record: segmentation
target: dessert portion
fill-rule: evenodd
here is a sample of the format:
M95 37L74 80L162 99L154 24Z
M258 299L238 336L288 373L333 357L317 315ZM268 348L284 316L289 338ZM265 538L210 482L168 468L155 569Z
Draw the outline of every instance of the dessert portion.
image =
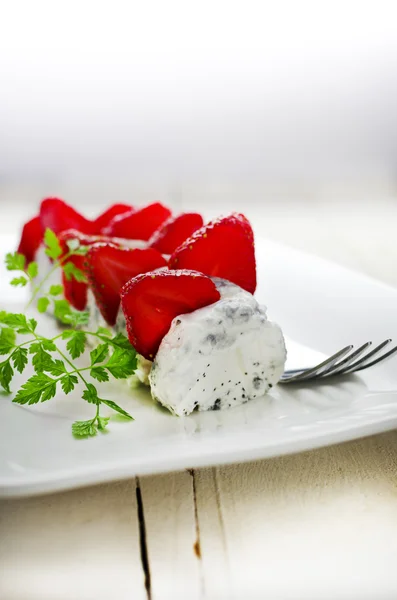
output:
M217 410L232 407L264 395L279 379L284 369L286 351L283 336L279 326L268 321L265 309L259 305L252 295L234 284L219 278L207 278L197 272L180 270L174 271L160 271L139 276L125 285L121 293L123 310L126 317L127 333L132 344L146 359L140 366L139 378L150 383L152 397L178 416L190 414L196 407L200 410ZM146 360L153 359L152 366Z
M57 236L62 252L61 259L68 256L72 244L83 250L68 258L75 273L71 278L65 269L61 275L65 299L78 311L89 310L91 332L102 325L115 333L121 332L127 335L138 356L136 375L142 383L150 386L153 398L177 415L188 415L194 410L217 410L232 407L262 396L278 381L284 369L286 352L281 328L267 319L265 307L259 305L253 295L256 288L256 269L253 231L249 222L243 214L232 214L203 225L203 219L198 213L172 214L168 208L157 202L138 209L125 204L114 205L93 220L89 220L59 199L48 199L42 202L39 215L25 225L19 249L28 262L34 259L41 261L40 272L45 276L51 268L51 261L42 253L41 246L45 229L50 228Z

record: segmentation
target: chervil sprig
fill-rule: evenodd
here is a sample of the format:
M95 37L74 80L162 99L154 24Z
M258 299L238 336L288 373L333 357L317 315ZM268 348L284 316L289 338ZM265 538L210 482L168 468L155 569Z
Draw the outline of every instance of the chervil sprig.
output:
M100 406L105 405L127 418L132 419L131 415L113 401L100 397L96 386L86 378L86 373L92 379L102 382L108 381L111 376L116 379L123 379L129 377L136 367L136 352L125 337L120 333L115 336L101 327L95 333L69 329L52 338L48 338L37 333L37 322L22 314L8 313L3 310L0 314L0 354L9 355L0 365L0 384L6 393L10 393L10 383L14 375L14 369L22 373L27 365L30 356L35 373L21 387L12 401L19 404L34 404L47 401L54 397L59 386L65 394L69 394L80 381L83 388L82 399L97 406L93 419L73 425L73 432L76 436L91 435L105 428L109 419L100 415ZM101 342L98 346L91 351L89 366L77 366L72 359L78 358L85 352L87 344L87 336L93 336ZM17 334L29 336L28 340L17 344ZM67 340L66 350L60 348L59 340Z
M93 381L100 383L109 381L110 377L117 379L127 379L136 368L137 354L126 337L119 333L115 336L108 329L100 327L95 331L87 331L82 328L88 321L88 311L75 311L66 300L60 297L63 291L63 285L51 285L47 291L45 284L56 269L63 269L66 278L74 277L78 281L83 281L84 274L68 259L75 255L84 255L88 248L80 245L78 240L68 240L68 252L63 252L57 236L50 230L45 231L45 252L54 262L51 270L38 284L34 281L38 275L38 265L34 262L26 267L24 255L16 253L6 255L6 268L11 271L20 271L20 275L12 280L12 285L24 286L30 282L34 288L28 307L37 298L37 311L44 313L52 306L54 316L70 327L56 336L49 338L39 333L37 321L23 314L0 311L0 355L7 357L0 364L0 385L7 394L11 392L10 385L16 372L23 373L30 360L35 373L23 383L13 399L14 403L31 405L50 400L60 390L67 395L79 385L82 389L82 400L97 406L93 418L86 421L76 421L72 426L72 432L77 437L93 436L107 427L110 418L100 414L101 407L106 406L128 419L132 419L130 414L113 401L101 397ZM87 344L89 336L99 344L87 354ZM89 356L89 360L82 366L74 361ZM25 336L20 343L20 336Z
M26 266L26 261L24 256L16 252L7 254L5 261L7 270L12 271L19 271L20 275L12 279L10 283L14 286L25 286L30 282L33 288L32 294L27 306L31 306L37 298L37 308L39 312L44 313L52 303L53 304L56 315L63 323L65 314L70 314L70 305L60 300L54 299L62 294L64 288L60 285L52 285L49 290L46 290L46 284L57 269L62 269L66 279L70 281L73 278L80 282L85 282L86 278L84 274L70 259L74 256L84 256L88 250L88 246L81 245L77 239L66 240L68 251L64 251L55 233L50 229L46 229L44 236L45 253L53 262L52 267L39 283L35 282L39 274L38 262L32 262Z

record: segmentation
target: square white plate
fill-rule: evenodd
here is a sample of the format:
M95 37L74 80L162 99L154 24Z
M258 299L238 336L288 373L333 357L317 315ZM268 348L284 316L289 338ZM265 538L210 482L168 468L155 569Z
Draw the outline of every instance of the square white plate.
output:
M75 440L71 434L71 422L91 417L93 407L81 400L80 394L61 396L39 406L23 407L13 404L10 397L0 396L0 496L20 496L53 491L139 475L187 468L257 459L305 450L388 430L397 426L397 358L360 376L352 376L337 383L296 387L278 386L266 397L228 411L201 413L178 419L153 404L145 391L129 392L123 382L110 385L102 393L114 398L136 418L130 423L111 420L108 433L86 440ZM257 244L258 282L257 298L268 306L269 317L280 323L287 337L290 366L310 365L322 357L320 353L330 354L348 344L360 344L368 340L378 343L389 337L397 339L397 290L318 258L260 239ZM0 273L0 306L21 311L21 292L6 285L9 274L2 269ZM1 239L0 254L14 247L15 238L6 236Z

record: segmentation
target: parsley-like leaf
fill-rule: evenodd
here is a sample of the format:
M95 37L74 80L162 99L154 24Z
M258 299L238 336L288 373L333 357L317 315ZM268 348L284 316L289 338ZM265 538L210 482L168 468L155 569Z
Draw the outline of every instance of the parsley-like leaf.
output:
M89 311L85 310L86 311L77 311L73 309L70 309L69 313L65 314L63 322L70 325L74 327L86 325L89 320Z
M60 257L62 253L62 249L58 239L55 233L51 229L47 228L44 234L44 240L46 248L45 253L51 258L55 260Z
M133 373L137 366L137 362L136 353L130 344L129 352L120 348L116 348L109 360L104 366L112 375L115 379L124 379L128 377Z
M21 387L12 401L19 404L35 404L41 401L42 402L49 400L55 396L56 392L56 381L44 373L39 373L29 378Z
M51 366L54 361L50 354L44 349L44 345L40 342L37 342L30 345L29 353L34 354L32 361L32 364L36 373L41 373L47 370L51 370Z
M77 358L84 352L87 339L85 333L81 331L74 331L72 336L67 343L66 347L68 351L72 358Z
M0 384L7 393L11 392L9 385L13 377L14 372L10 363L9 359L0 364Z
M37 322L34 318L32 318L28 320L29 328L30 328L32 332L34 332L36 328L38 323Z
M32 328L29 325L25 315L18 313L7 313L3 310L0 314L0 321L5 324L12 328L17 330L20 334L23 332L20 330L28 330Z
M100 366L96 366L96 367L91 368L90 373L91 377L92 377L100 382L104 382L109 380L109 376L105 369L104 368Z
M134 350L131 344L126 336L121 333L117 333L117 335L112 338L111 341L112 345L116 346L123 349L130 350Z
M5 327L0 330L0 355L9 354L15 346L16 339L16 335L14 330L8 327Z
M113 410L117 412L127 418L131 420L134 420L132 416L113 401L100 398L101 402L106 405Z
M32 262L28 265L27 270L27 272L30 278L33 279L37 277L38 273L38 263L36 262Z
M24 270L25 266L25 257L24 255L17 252L13 253L7 253L5 259L5 263L7 270L11 271L18 270Z
M66 374L60 379L61 387L65 394L69 394L74 388L77 383L78 383L78 379L75 375L71 374Z
M96 364L104 361L108 356L109 348L108 344L104 343L106 344L100 344L90 352L91 361L91 365L95 365Z
M46 362L44 369L44 371L48 372L55 376L59 376L65 373L66 373L66 368L63 362L64 361L62 361L58 359L54 360L51 358L51 360Z
M19 373L22 373L28 362L28 356L27 358L28 353L27 349L19 347L14 351L12 355L12 359L14 366Z
M13 278L10 282L11 285L14 286L19 286L23 287L27 285L29 280L25 277L24 276L20 276L20 277Z
M88 421L75 421L72 425L72 432L75 437L82 438L91 436L92 437L97 434L97 427L94 420L90 420Z
M43 296L44 297L40 297L37 302L37 308L40 313L45 313L50 303L50 301L47 297Z
M68 324L67 318L71 313L71 307L67 300L63 299L59 299L61 300L55 300L54 303L54 314L55 318L65 324Z
M96 387L93 384L89 383L87 385L87 389L84 390L82 395L83 399L90 403L94 404L98 404L100 401Z
M57 296L63 293L63 287L61 284L57 284L55 285L51 285L49 290L49 294L52 296Z
M102 417L99 415L98 414L97 421L97 425L99 430L102 431L106 428L109 422L110 418L111 417Z
M75 266L73 262L69 261L63 267L63 271L65 276L68 281L71 281L73 277L76 281L81 282L87 282L87 278L82 270Z

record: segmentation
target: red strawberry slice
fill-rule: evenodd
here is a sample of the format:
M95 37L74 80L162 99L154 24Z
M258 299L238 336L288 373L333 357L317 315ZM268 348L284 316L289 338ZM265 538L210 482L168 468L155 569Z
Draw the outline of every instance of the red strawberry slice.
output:
M191 312L220 300L220 295L211 279L198 272L186 270L171 271L167 270L161 270L156 272L147 273L134 278L124 285L121 291L121 304L126 320L128 336L131 343L139 353L148 359L153 359L164 336L169 330L172 321L176 316Z
M95 233L99 234L103 232L103 229L107 227L114 217L131 211L134 208L130 205L124 204L118 203L120 204L115 204L110 207L105 211L98 216L93 222L94 229Z
M256 268L253 231L249 222L244 215L235 213L227 217L217 219L197 231L179 247L175 251L170 258L169 265L170 269L193 269L209 275L224 278L238 285L251 293L255 293L256 285Z
M148 240L154 232L171 214L171 211L160 203L153 203L141 209L131 211L114 217L107 228L104 228L103 233L107 235L128 239Z
M89 234L95 234L93 222L87 219L62 200L55 198L49 198L42 201L40 209L40 216L43 233L46 228L48 228L55 232L57 235L63 231L70 229L75 229L81 232Z
M72 277L69 281L62 272L62 281L64 289L64 296L73 307L78 310L85 310L87 303L87 283L77 281ZM77 239L81 245L90 246L99 242L106 243L111 241L110 238L103 236L90 236L73 229L63 231L58 237L63 250L62 259L69 251L67 242L71 240ZM84 271L84 265L85 257L83 256L75 255L70 257L66 262L71 261L79 270Z
M23 254L26 260L26 265L33 261L34 261L36 253L42 241L42 231L40 217L36 216L27 222L23 227L18 249L18 253Z
M150 239L148 245L156 249L165 254L170 254L198 229L203 226L203 219L201 215L197 213L185 213L178 216L167 219L154 233Z
M118 247L112 244L99 244L92 246L85 257L84 269L93 292L99 309L106 322L111 326L115 325L120 303L120 288L132 278L142 273L166 266L166 261L156 249L129 249Z

